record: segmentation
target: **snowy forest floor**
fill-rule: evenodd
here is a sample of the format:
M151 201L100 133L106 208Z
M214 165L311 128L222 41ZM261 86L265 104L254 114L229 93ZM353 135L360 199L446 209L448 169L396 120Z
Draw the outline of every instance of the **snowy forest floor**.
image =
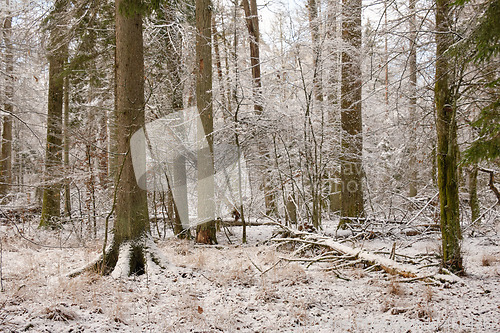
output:
M79 242L70 231L45 231L37 229L33 226L23 228L22 236L11 223L1 225L1 267L3 291L0 295L0 332L292 332L500 332L500 225L480 235L465 238L463 246L466 275L462 283L429 285L422 281L404 283L382 271L365 272L364 267L348 267L341 271L344 280L325 270L327 263L306 266L297 262L280 261L280 257L289 257L292 251L269 241L276 226L254 226L248 228L248 244L240 245L241 227L231 227L233 244L229 243L223 231L217 235L221 246L213 247L197 246L192 242L169 238L156 241L166 258L178 269L152 276L142 275L119 280L89 272L71 279L64 275L90 262L100 251L102 240ZM396 240L386 237L358 241L353 245L374 251L389 252L396 241L397 253L412 256L439 253L439 232L408 236ZM335 232L334 221L325 223L325 231Z

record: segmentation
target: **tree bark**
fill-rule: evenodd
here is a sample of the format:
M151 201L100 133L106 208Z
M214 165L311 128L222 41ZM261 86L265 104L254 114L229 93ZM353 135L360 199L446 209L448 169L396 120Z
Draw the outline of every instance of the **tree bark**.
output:
M469 171L469 182L468 186L469 194L469 205L471 209L471 222L479 224L481 223L481 219L480 206L478 197L477 192L477 182L478 170L477 165L473 165Z
M216 65L217 69L217 75L219 86L220 93L221 103L223 110L223 115L224 119L229 119L229 114L231 114L226 111L229 111L230 107L228 104L228 101L225 95L226 91L225 85L225 81L223 73L221 59L219 43L220 36L217 30L216 24L214 15L212 17L212 34Z
M109 157L108 148L109 144L108 139L108 111L105 109L103 109L99 117L99 132L98 136L99 146L98 158L99 170L99 182L103 188L107 188L109 183Z
M329 86L328 99L330 111L328 118L331 136L330 141L330 147L332 151L339 150L335 148L340 147L340 142L341 132L338 119L341 113L338 112L340 103L339 98L339 87L341 70L340 63L341 52L338 50L333 50L329 70ZM336 162L329 167L329 204L330 212L340 212L341 208L341 188L340 169ZM337 26L337 16L339 16L339 0L328 0L328 20L329 24L327 29L328 41L332 46L336 46L339 38L339 30Z
M260 38L258 14L256 0L241 0L245 14L245 19L250 38L250 61L252 70L253 86L254 111L257 116L262 116L264 110L262 102L262 90L259 42ZM270 153L265 141L265 136L260 136L258 143L259 152L263 160L260 166L263 178L262 181L262 187L264 194L266 214L271 215L275 214L277 210L275 199L275 192L272 186L270 171L268 167L270 157Z
M115 73L116 94L115 98L116 114L116 133L118 161L118 169L115 182L116 198L116 215L114 225L114 237L111 251L106 258L106 266L114 267L119 259L120 251L128 251L130 256L126 273L130 274L143 273L145 268L144 240L150 233L147 199L145 186L139 186L138 181L135 176L132 161L130 140L133 134L144 126L144 71L142 21L142 17L139 0L130 1L118 0L115 7L116 21L115 32L116 36ZM145 141L143 145L139 141L137 149L145 149Z
M63 113L64 66L67 56L67 41L62 30L59 25L61 17L65 12L67 5L67 0L56 0L52 14L50 25L50 38L48 54L49 66L49 81L48 104L47 127L47 138L45 164L45 185L43 194L42 211L40 226L53 226L54 220L60 217L60 198L62 158L63 148L62 143Z
M307 5L309 16L309 25L311 32L311 36L313 56L313 81L314 93L315 99L319 102L323 102L323 96L322 81L320 63L321 65L321 54L320 41L319 30L318 11L317 0L309 0Z
M463 271L461 251L461 241L462 237L459 218L459 203L457 169L457 157L458 151L457 138L456 107L450 86L454 82L451 73L450 58L446 53L453 41L449 24L452 18L450 12L451 0L436 0L436 77L435 92L437 143L437 164L440 207L440 224L442 236L443 266L453 272L458 273Z
M362 127L361 95L362 91L361 64L361 0L348 0L343 7L342 37L346 45L346 49L342 54L341 110L342 142L341 171L341 219L340 226L343 227L353 219L364 218L363 188L362 183L363 172L362 167L362 150L363 146Z
M11 39L12 33L12 18L9 13L3 23L3 34L5 49L4 57L5 63L5 94L4 109L7 114L3 116L3 123L1 147L0 174L0 198L3 200L8 194L12 178L12 117L13 109L14 83L13 70L14 66L13 57L13 51ZM9 5L9 1L7 1L7 6Z
M197 134L198 148L197 159L198 163L197 167L198 173L198 224L196 230L196 241L200 243L209 244L217 244L215 222L215 196L213 146L213 120L212 97L212 63L211 30L211 17L212 13L210 0L196 0L196 27L197 31L196 40L196 55L197 59L196 64L198 66L196 72L196 93L197 107L200 118L200 122L197 125Z
M64 182L64 199L65 215L71 218L71 200L70 183L70 179L68 176L70 172L69 167L69 152L70 148L69 117L69 78L67 75L64 79L64 117L63 121L64 137L64 144L63 161L65 173Z

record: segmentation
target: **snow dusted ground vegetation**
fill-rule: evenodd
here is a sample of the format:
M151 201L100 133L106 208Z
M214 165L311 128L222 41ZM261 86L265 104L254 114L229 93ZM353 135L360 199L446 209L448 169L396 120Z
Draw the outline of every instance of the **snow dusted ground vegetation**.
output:
M64 275L92 261L101 249L102 241L78 241L71 230L46 231L24 226L22 236L12 224L1 225L2 258L1 265L3 291L0 295L0 332L334 332L500 332L500 241L498 228L465 239L463 246L467 274L460 283L427 284L424 280L404 284L399 278L380 271L367 272L363 266L347 267L339 271L342 279L326 269L329 263L306 265L299 262L280 261L281 257L291 258L293 248L268 241L276 230L275 226L255 226L248 228L249 244L240 245L241 227L232 227L232 245L222 231L218 236L220 245L215 247L198 246L191 242L170 238L157 240L157 245L169 262L169 269L123 279L88 273L70 279ZM431 259L439 250L439 232L420 235L404 237L396 241L396 254L417 257L421 254ZM347 244L383 253L391 250L395 240L386 236ZM334 233L334 222L326 222L326 233ZM430 259L428 264L433 265L439 261Z

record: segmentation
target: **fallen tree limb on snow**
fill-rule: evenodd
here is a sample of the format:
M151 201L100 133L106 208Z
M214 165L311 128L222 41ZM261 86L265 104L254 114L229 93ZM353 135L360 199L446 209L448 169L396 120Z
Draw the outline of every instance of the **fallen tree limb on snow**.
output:
M418 276L416 269L412 266L399 263L391 259L383 257L362 249L350 247L335 241L332 239L304 240L299 238L278 238L272 240L276 242L295 242L311 244L328 248L333 251L346 256L342 260L352 260L361 262L371 266L376 265L388 273L394 275L399 275L408 278L414 278ZM331 258L328 258L319 257L315 259L289 259L295 261L314 261L318 262L327 260Z
M437 274L428 274L422 275L419 271L421 267L414 265L399 263L394 260L360 248L354 248L336 241L332 238L320 235L298 231L282 225L279 225L288 237L278 238L271 239L272 241L282 243L296 243L320 246L328 249L328 253L323 254L314 258L281 258L290 261L297 261L308 262L309 264L328 261L336 265L329 269L334 270L362 263L368 266L375 266L392 275L397 275L405 278L401 281L413 281L420 280L433 281L438 280L444 282L463 282L460 278L454 275Z

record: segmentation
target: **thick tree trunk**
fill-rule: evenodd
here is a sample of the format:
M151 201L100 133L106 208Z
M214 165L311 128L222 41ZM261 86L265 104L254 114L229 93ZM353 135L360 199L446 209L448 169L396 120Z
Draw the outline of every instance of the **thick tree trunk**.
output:
M144 272L146 261L144 253L145 240L150 234L146 189L145 184L138 184L133 168L130 141L133 134L144 126L144 72L142 22L142 16L139 10L141 2L137 0L133 1L117 0L116 5L116 22L115 91L116 119L118 166L115 184L116 194L116 215L114 225L114 237L111 252L107 254L106 263L107 267L115 267L120 255L129 256L129 262L122 268L124 273L118 273L117 276ZM134 149L145 149L145 142L133 142L138 145Z
M262 102L262 90L259 42L260 38L258 14L256 0L241 0L245 14L245 19L250 38L250 62L252 70L254 107L254 111L257 116L261 116L264 110ZM262 160L260 167L262 174L262 189L264 193L266 215L274 215L277 211L275 196L275 191L272 185L269 166L270 153L267 144L265 136L261 136L258 141L258 147Z
M217 244L215 224L215 196L213 146L213 121L212 98L212 59L211 36L211 0L196 0L196 26L197 30L196 41L196 55L197 59L196 64L198 67L196 71L196 93L197 107L200 118L200 122L197 125L197 141L199 141L197 159L198 163L197 167L198 171L198 208L197 206L199 224L196 229L196 241L200 243L209 244Z
M417 92L416 88L417 82L417 57L416 42L417 38L416 25L416 14L415 10L416 0L409 0L410 20L409 28L410 32L409 37L410 41L409 56L408 63L409 61L410 81L410 89L409 93L410 97L409 104L409 130L410 134L409 139L409 196L413 197L417 195L417 170L416 147L416 139L417 119L416 115L417 97Z
M343 8L344 12L342 26L342 37L346 45L346 49L342 54L341 110L342 138L341 179L341 226L355 219L364 217L363 191L362 180L363 175L362 164L362 154L363 142L362 132L361 91L362 87L361 68L361 0L350 0L345 3Z
M67 43L63 32L58 24L60 17L65 11L67 4L66 0L57 0L55 4L51 19L49 53L48 57L49 63L49 81L48 104L47 127L47 139L45 163L45 185L43 195L42 212L40 226L49 226L53 225L54 219L60 218L60 198L63 145L62 147L63 108L64 66L67 55Z
M3 34L5 49L4 57L5 63L5 94L4 109L7 114L3 116L3 123L1 147L0 174L0 199L3 200L8 194L12 178L12 124L13 102L14 91L13 64L13 51L11 39L12 31L12 16L8 16L4 19L3 26ZM9 3L7 0L7 6Z
M462 272L463 268L460 243L462 238L459 217L459 202L457 168L457 158L458 152L457 137L456 108L450 87L453 79L450 73L450 61L449 56L445 54L453 42L451 34L452 29L449 25L451 18L450 10L451 2L447 0L436 0L436 78L435 91L437 142L437 160L438 182L440 205L440 222L442 237L443 266L455 273Z

